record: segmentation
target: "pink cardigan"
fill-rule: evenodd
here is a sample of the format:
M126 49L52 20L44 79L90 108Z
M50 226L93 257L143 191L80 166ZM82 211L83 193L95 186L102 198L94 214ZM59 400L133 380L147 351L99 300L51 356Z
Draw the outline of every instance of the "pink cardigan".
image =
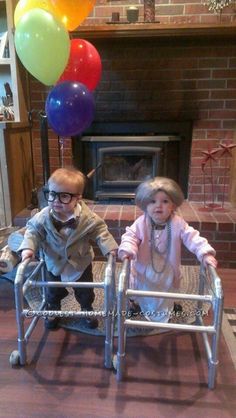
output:
M201 262L204 255L210 253L215 256L215 250L210 245L206 239L200 236L199 232L192 227L179 216L174 213L171 218L171 245L169 255L169 261L174 269L175 281L175 287L178 287L180 276L181 252L181 243L183 243L191 252L195 254L199 261ZM150 249L151 243L151 225L149 217L143 214L129 227L126 227L126 231L123 235L121 241L118 251L118 255L119 257L122 251L132 256L133 261L132 262L131 271L134 275L136 270L139 274L144 274L147 265L151 263L151 253ZM131 283L135 281L135 276L134 278L131 273Z

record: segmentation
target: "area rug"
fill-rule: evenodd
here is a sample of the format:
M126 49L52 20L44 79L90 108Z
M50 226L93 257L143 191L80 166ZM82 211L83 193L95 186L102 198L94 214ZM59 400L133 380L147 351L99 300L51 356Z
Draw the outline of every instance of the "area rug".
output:
M236 308L224 308L223 312L222 325L222 331L225 341L230 353L235 369L236 369Z
M182 277L180 289L180 293L186 293L197 294L198 290L199 270L199 266L181 266L182 273ZM174 317L170 320L173 322L189 324L194 322L196 318L196 315L207 315L210 305L205 302L200 314L197 309L197 302L191 301L181 301L181 303L183 310L180 317ZM61 318L59 324L61 327L94 335L99 335L104 336L104 319L99 318L98 322L99 322L98 328L92 330L85 327L79 318ZM37 310L41 300L40 288L32 287L27 290L25 297L31 309ZM68 288L69 295L62 301L62 311L77 311L81 309L74 297L74 293L72 289ZM144 335L151 335L165 331L162 330L147 328L128 328L127 333L128 336ZM93 263L93 267L94 281L102 282L103 280L105 266L104 262L97 261ZM100 311L104 309L103 304L104 302L102 289L95 289L95 300L93 304L94 311ZM121 263L116 263L116 287L121 267ZM143 320L143 317L135 316L135 319L139 320ZM115 325L114 335L117 336L116 327L116 320ZM178 300L174 301L178 303Z

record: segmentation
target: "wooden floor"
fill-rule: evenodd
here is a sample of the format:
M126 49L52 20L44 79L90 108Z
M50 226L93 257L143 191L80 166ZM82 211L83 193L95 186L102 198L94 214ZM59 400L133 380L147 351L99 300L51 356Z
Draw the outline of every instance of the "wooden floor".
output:
M15 315L12 283L0 279L0 309L1 313L0 328L1 341L0 346L0 418L78 418L111 417L136 418L152 417L159 418L173 417L190 418L229 418L236 417L236 373L223 337L220 344L220 363L218 371L217 386L215 390L208 390L207 385L207 370L205 353L200 335L188 333L167 334L145 337L133 337L128 339L127 354L128 368L126 382L117 384L115 372L103 368L103 338L70 332L62 329L52 332L44 332L43 321L39 321L38 325L32 336L28 346L28 365L23 368L12 369L9 363L9 354L17 348ZM225 307L235 307L236 281L236 270L219 270L223 283L225 295Z

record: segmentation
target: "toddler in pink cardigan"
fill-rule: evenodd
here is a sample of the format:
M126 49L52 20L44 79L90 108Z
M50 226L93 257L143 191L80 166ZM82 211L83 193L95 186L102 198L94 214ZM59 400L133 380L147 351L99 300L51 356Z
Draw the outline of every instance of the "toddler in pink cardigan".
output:
M137 206L143 210L144 214L139 217L131 226L126 228L126 232L123 234L118 253L120 259L131 258L131 264L130 287L134 289L142 290L170 292L178 292L180 279L181 249L182 242L198 258L199 262L203 262L205 266L209 264L216 268L217 264L215 257L215 251L210 245L206 239L200 236L199 232L185 222L186 221L174 212L184 201L183 193L177 183L171 179L163 177L157 177L143 182L137 188L135 201ZM138 297L135 301L131 301L131 312L138 312L140 309L148 320L163 322L168 322L171 313L174 307L173 299L142 297Z

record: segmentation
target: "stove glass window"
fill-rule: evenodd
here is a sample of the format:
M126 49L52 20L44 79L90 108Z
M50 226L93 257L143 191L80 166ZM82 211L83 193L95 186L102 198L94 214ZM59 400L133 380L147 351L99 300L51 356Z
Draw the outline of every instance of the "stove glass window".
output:
M128 155L106 154L103 159L102 168L102 176L104 182L112 182L121 181L130 182L135 181L135 182L144 180L144 179L152 175L153 167L153 156L149 154L150 155Z

